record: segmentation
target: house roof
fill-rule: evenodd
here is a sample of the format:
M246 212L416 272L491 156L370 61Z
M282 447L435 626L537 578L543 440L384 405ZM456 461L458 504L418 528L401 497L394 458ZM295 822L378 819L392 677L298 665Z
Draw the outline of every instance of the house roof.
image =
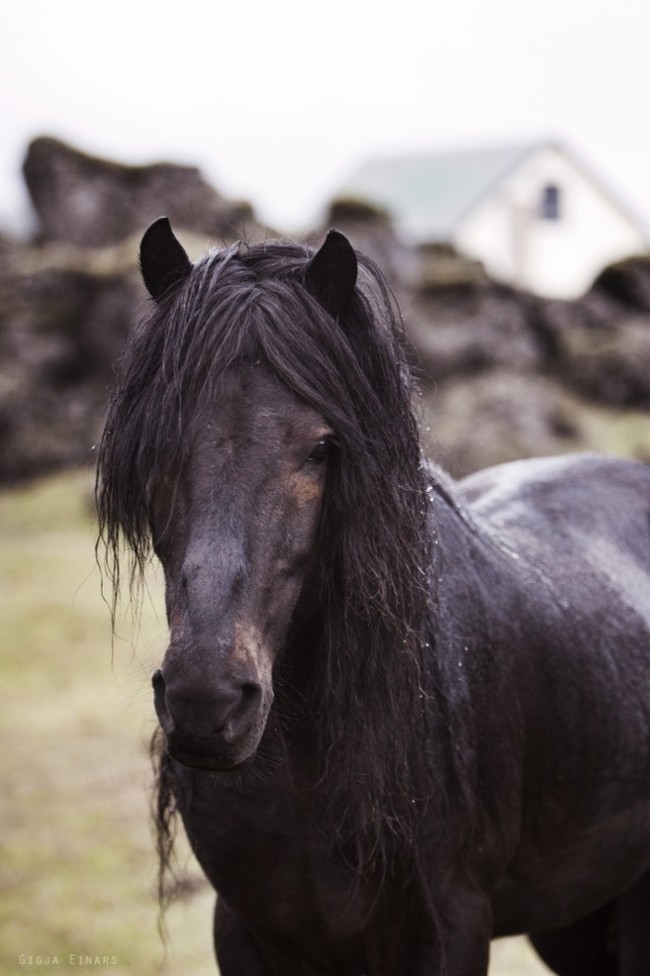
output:
M416 238L431 237L446 237L464 214L471 209L495 186L532 151L548 144L541 143L455 152L387 157L368 161L339 192L341 196L362 198L380 207L396 218L406 233Z

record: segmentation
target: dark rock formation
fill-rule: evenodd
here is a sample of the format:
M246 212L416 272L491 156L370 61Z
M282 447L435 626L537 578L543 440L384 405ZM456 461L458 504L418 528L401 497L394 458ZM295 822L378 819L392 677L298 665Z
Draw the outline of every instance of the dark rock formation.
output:
M39 137L30 144L23 168L25 179L39 222L41 240L69 242L81 246L100 247L117 243L144 228L161 214L166 214L175 226L198 232L217 242L255 235L259 231L250 204L227 200L206 182L197 168L164 163L141 166L127 166L88 155L53 138Z
M424 394L420 403L426 450L458 476L483 466L528 455L587 449L607 451L650 460L650 258L631 259L605 269L585 296L577 302L550 301L489 281L481 265L440 244L411 249L398 240L387 216L354 200L337 200L311 241L320 241L325 229L336 226L384 269L399 300ZM0 235L0 482L16 481L65 465L88 464L100 433L114 368L131 325L147 298L136 268L139 238L151 219L167 212L191 257L203 253L207 243L270 235L255 224L250 207L225 201L193 168L162 164L150 167L127 167L89 157L54 140L38 139L31 145L24 170L41 225L38 243L25 246Z
M545 351L529 321L529 303L526 296L507 287L490 282L467 281L413 290L404 303L404 313L410 337L417 350L423 371L429 380L440 381L450 377L466 377L497 368L507 368L512 371L538 369L545 356Z
M461 476L489 465L535 455L549 455L585 449L587 445L580 412L575 400L557 380L547 376L520 373L499 367L479 375L459 377L437 386L422 398L422 408L425 450L455 476Z
M2 275L0 287L0 481L15 481L63 466L92 463L92 445L97 441L113 375L113 364L121 353L136 306L146 297L134 271L98 274L89 267L53 267L22 273L16 269L21 256L29 267L29 249L16 250L11 273Z
M243 236L255 240L270 233L256 223L250 205L228 201L204 181L197 169L169 164L133 167L91 157L51 138L38 138L30 145L23 170L40 225L36 243L27 246L0 236L0 482L16 481L65 465L75 465L92 462L92 447L98 438L113 376L113 369L139 307L148 299L136 268L139 238L151 220L168 213L190 255L202 254L211 239L216 245Z
M606 296L621 307L626 307L635 312L650 313L650 257L646 255L629 258L610 265L601 272L594 282L590 291L591 295Z
M576 302L538 300L534 319L552 354L553 366L558 376L575 391L595 401L618 407L635 407L650 408L650 259L640 257L609 266L600 274L589 291Z
M338 198L330 204L323 223L308 236L307 241L315 246L320 243L329 229L335 228L347 236L355 248L367 255L378 264L397 292L400 288L409 256L408 250L400 243L390 219L384 212L364 202L353 199Z
M434 268L406 294L403 304L407 329L425 387L432 391L423 401L428 450L459 476L493 463L538 454L590 449L626 454L646 460L650 457L650 416L642 423L634 421L632 433L625 421L632 411L650 411L650 259L638 257L605 269L585 296L574 302L545 299L481 278L479 269L457 265L453 284L444 265L450 256L442 253L443 271L437 281Z

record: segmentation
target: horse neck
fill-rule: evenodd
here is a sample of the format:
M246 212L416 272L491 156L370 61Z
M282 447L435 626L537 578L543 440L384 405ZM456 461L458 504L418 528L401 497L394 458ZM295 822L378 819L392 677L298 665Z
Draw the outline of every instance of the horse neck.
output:
M438 630L447 630L446 620L441 620L441 615L445 615L454 601L454 589L469 585L476 594L481 588L476 581L480 574L494 569L494 548L484 534L481 526L475 522L463 503L462 496L453 480L444 472L431 464L427 464L432 563L431 569L432 611L424 626L429 628L424 637L436 654ZM286 709L281 705L281 711L301 716L299 740L302 747L309 737L306 732L310 724L310 714L303 709L311 697L314 657L323 652L324 618L325 611L314 598L319 585L317 580L311 580L308 603L310 612L304 615L299 613L292 629L280 669L283 676L280 698L288 699Z
M431 530L434 538L432 579L434 591L435 611L433 620L434 632L434 645L444 667L447 657L453 670L467 653L467 649L479 646L490 626L490 609L488 605L488 591L496 589L501 576L503 558L482 526L465 507L460 493L454 484L446 483L441 489L436 487L431 508ZM463 662L463 668L472 662Z

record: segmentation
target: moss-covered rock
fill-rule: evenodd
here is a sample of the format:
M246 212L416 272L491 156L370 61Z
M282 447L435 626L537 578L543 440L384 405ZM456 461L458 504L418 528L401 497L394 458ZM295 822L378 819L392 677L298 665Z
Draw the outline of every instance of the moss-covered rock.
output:
M144 228L162 214L166 214L175 225L204 234L216 241L237 239L245 234L258 235L265 232L257 225L250 203L226 199L206 182L197 168L162 162L139 166L129 166L92 156L51 137L39 137L30 144L23 166L24 177L39 223L39 239L47 241L65 241L82 246L99 247L117 243Z

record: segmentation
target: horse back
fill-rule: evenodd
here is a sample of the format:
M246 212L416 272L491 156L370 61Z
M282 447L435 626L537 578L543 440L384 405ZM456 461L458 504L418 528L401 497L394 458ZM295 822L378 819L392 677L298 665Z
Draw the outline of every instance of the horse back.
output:
M577 553L590 564L607 562L604 543L611 545L610 557L616 548L645 567L650 567L650 467L640 463L598 455L583 454L526 460L495 466L470 476L459 483L462 495L471 512L487 530L499 535L517 551L524 548L541 561L548 551L556 568L559 556Z

